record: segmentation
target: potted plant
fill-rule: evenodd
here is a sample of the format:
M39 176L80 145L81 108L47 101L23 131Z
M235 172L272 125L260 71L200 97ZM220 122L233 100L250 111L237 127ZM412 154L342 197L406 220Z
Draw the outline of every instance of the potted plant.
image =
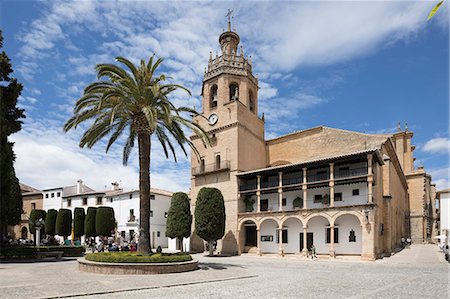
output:
M329 195L327 194L325 194L322 198L322 204L325 205L329 205L330 201L329 199Z
M250 198L252 197L247 196L244 198L245 210L247 212L253 212L253 206L255 202L255 199Z

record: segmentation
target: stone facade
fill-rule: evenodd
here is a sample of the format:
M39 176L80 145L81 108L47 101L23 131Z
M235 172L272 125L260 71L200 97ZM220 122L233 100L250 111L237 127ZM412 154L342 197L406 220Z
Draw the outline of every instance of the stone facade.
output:
M33 209L43 209L43 193L39 190L24 184L20 183L20 185L23 201L23 212L21 216L21 220L20 224L15 226L11 228L10 232L14 239L31 239L33 238L29 231L29 218L30 214Z
M251 59L244 56L242 47L238 55L239 36L230 29L220 35L219 42L222 49L222 56L210 57L203 81L203 103L201 115L194 117L194 121L207 130L212 140L212 145L205 148L197 135L190 138L199 152L199 156L192 154L191 201L193 211L198 191L203 187L215 187L221 190L225 200L226 216L225 237L218 242L218 252L230 254L238 254L244 252L267 253L307 253L313 241L319 254L356 254L365 259L374 259L390 254L402 245L401 239L411 236L410 217L415 210L410 206L410 200L416 201L422 195L410 194L407 189L420 189L411 183L407 174L415 172L411 141L412 133L406 130L391 134L366 134L321 126L289 134L269 140L264 139L264 117L258 117L258 80L252 75ZM191 239L191 251L203 251L203 242L194 233ZM434 196L430 178L422 184L430 186L422 197L430 200ZM301 207L293 204L295 200L301 203Z

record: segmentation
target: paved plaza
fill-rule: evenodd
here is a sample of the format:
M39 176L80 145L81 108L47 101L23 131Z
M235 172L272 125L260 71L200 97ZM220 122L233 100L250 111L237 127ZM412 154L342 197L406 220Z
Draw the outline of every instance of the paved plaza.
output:
M123 276L117 275L106 275L78 272L76 260L72 259L55 262L54 261L30 263L1 263L0 268L0 298L51 298L79 296L88 296L92 298L449 298L449 264L443 259L443 255L439 253L436 245L413 245L410 249L406 249L394 256L373 262L362 261L355 257L311 260L296 256L281 257L266 255L261 257L245 255L237 257L205 257L201 254L194 255L200 262L200 270L179 274Z

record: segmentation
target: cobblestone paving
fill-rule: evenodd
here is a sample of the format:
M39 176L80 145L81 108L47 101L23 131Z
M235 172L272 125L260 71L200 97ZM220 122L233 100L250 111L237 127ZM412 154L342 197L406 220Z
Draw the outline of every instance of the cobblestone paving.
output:
M0 298L42 298L79 296L84 294L92 298L283 298L449 298L449 264L445 261L435 245L415 245L391 257L373 262L367 262L354 258L344 258L311 260L296 256L287 256L283 258L268 255L263 257L245 255L238 257L221 257L209 258L199 254L193 256L200 260L201 270L186 273L159 275L136 275L132 276L116 275L104 275L78 272L76 260L53 262L25 263L4 263L0 265Z

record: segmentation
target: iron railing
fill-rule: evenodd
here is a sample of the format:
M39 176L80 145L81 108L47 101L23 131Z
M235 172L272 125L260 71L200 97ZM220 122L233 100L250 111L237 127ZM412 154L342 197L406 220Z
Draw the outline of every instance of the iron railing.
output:
M362 167L360 168L350 169L335 171L334 177L337 179L351 177L358 176L367 175L368 171L367 167Z

